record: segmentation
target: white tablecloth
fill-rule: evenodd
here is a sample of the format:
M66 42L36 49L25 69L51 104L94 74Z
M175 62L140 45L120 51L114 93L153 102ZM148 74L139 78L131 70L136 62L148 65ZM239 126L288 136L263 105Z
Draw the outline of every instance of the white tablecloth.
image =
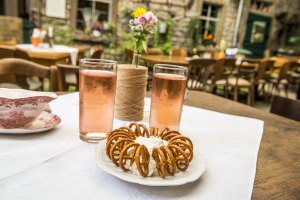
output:
M29 44L19 44L18 43L17 48L24 50L26 50L34 52L52 53L69 53L70 55L71 61L73 65L76 65L76 62L78 54L78 50L79 49L70 47L63 45L54 45L53 48L49 48L49 45L44 43L43 42L42 47L34 47L33 45Z
M197 200L214 199L235 199L239 200L251 198L256 169L257 155L263 131L263 122L259 120L223 114L193 107L184 106L181 125L181 132L193 140L195 148L199 150L207 161L207 167L206 171L199 180L185 185L173 187L149 187L126 182L112 176L101 170L97 165L94 158L95 144L90 144L80 141L78 134L78 93L61 96L51 104L52 110L61 117L62 122L56 129L43 133L19 136L9 135L0 135L0 199L28 199L32 200L49 199L120 199L124 200L135 199L193 199ZM149 115L150 100L146 99L145 114L145 120ZM114 120L114 127L118 127L126 123L119 120Z

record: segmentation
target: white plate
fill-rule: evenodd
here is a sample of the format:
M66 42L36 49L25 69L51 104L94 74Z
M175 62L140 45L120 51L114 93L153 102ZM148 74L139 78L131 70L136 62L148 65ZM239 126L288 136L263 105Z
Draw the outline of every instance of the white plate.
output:
M175 176L166 176L164 179L158 176L150 177L145 178L137 175L134 175L129 172L125 172L119 167L115 166L111 160L107 157L105 149L106 144L106 140L101 140L98 144L95 151L96 161L99 167L108 173L116 177L126 181L143 185L152 186L173 186L182 185L197 180L204 172L206 168L206 162L199 152L194 150L194 154L193 159L188 168L185 172L176 172Z
M29 125L28 126L23 128L9 129L1 129L0 127L0 133L5 134L26 134L42 132L55 128L61 121L61 120L57 115L53 114L43 111L38 117L38 118Z

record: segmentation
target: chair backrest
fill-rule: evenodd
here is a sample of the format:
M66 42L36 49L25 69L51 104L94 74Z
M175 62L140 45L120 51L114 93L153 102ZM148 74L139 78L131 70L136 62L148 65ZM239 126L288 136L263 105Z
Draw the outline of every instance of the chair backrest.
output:
M0 59L5 58L11 58L15 57L15 50L7 48L1 47L0 48Z
M29 89L29 86L27 82L26 83L26 78L34 76L38 77L42 79L47 78L49 78L50 82L50 91L57 91L57 72L56 68L52 66L50 67L45 66L37 64L33 62L22 59L14 58L6 58L0 60L0 75L11 75L15 76L15 78L12 83L17 83L20 87L25 89Z
M270 60L262 60L259 64L258 68L256 70L255 83L259 83L257 82L262 79L264 75L264 74L267 70L268 68L269 70L272 69L275 62L276 61Z
M150 55L163 55L163 51L161 49L157 48L148 48L147 50L147 54Z
M59 64L57 65L58 77L58 87L59 91L68 91L68 90L66 82L66 74L69 73L74 73L76 76L76 90L79 90L79 66L68 65L64 64Z
M294 100L278 96L274 96L273 99L271 106L270 112L281 116L295 120L300 122L300 101L298 100Z
M235 68L236 59L230 58L222 58L218 60L217 59L214 69L214 76L212 80L213 84L214 83L219 80L228 78L229 75L231 75Z
M289 78L288 77L288 73L290 66L291 63L288 61L289 62L285 62L280 68L278 77L277 81L279 84L281 80Z
M266 64L266 68L265 71L268 72L273 72L274 68L275 61L270 59L264 59L261 61L268 61L264 63Z
M99 46L95 46L91 48L90 51L90 58L96 59L100 59L102 55L103 51L103 47Z
M188 89L193 90L202 90L205 88L207 81L211 75L212 75L214 66L216 62L214 59L205 59L199 58L201 59L193 59L189 61L189 72L188 81L187 85Z
M295 61L289 61L288 64L289 68L288 71L292 71L290 72L295 71L300 67L300 63L299 63Z
M132 49L125 49L125 59L128 64L131 64L132 63L133 55L134 53Z
M181 56L186 57L187 55L188 54L186 49L179 48L176 48L172 49L172 55L175 56Z
M24 59L30 61L31 59L27 52L20 49L16 49L15 53L15 57L17 58Z

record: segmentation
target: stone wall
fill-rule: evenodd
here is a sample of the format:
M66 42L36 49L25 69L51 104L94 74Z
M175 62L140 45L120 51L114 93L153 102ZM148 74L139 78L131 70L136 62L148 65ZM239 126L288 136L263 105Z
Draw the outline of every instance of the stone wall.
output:
M298 29L294 30L293 29L294 36L300 36L300 25L299 27L300 19L300 1L298 0L284 0L286 1L278 0L274 0L274 9L273 7L274 12L272 22L271 36L269 44L269 49L270 47L271 51L277 51L279 47L280 48L285 48L286 44L287 36L283 33L279 39L278 36L279 35L278 31L282 28L290 25L287 24L292 24L296 21L298 24ZM280 22L276 19L276 15L280 15L280 13L286 13L285 17L283 17L280 21L282 22Z

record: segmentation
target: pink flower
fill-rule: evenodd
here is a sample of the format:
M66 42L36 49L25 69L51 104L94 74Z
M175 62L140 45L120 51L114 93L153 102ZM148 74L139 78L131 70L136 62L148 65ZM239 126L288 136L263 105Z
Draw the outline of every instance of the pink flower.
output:
M158 19L157 16L153 15L152 18L153 23L157 23Z
M134 18L134 19L133 23L137 25L138 24L140 24L139 18Z
M149 11L145 13L144 17L146 18L147 22L150 22L152 19L153 13L150 11Z
M147 20L143 14L142 16L141 16L138 18L140 23L143 24L147 22Z

